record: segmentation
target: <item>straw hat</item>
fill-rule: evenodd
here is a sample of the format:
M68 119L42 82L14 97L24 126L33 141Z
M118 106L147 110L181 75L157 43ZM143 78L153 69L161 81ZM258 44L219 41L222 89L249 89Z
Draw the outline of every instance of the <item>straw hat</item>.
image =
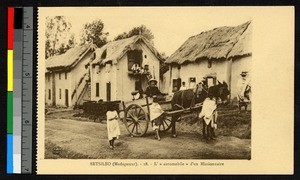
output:
M152 81L156 83L157 83L157 80L153 78L152 77L149 81L150 84Z

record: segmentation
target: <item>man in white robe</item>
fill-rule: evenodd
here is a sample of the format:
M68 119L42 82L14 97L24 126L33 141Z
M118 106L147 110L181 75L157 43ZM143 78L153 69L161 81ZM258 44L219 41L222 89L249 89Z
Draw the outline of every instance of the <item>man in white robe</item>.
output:
M241 107L245 106L245 110L247 110L247 107L248 105L251 101L251 81L249 77L248 78L248 73L244 71L240 74L241 76L237 83L237 89L238 91L237 96L239 103L239 107L241 111Z
M245 91L248 91L251 86L250 83L250 79L247 75L249 74L247 72L243 72L239 75L241 75L241 77L238 81L237 85L238 93L238 97L239 101L248 102L250 101L250 97L245 97Z

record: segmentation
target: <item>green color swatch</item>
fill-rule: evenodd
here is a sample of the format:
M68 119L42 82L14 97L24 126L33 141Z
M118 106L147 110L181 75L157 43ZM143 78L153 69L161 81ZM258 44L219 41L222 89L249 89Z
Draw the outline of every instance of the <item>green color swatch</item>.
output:
M7 93L7 133L13 133L13 92L9 91Z

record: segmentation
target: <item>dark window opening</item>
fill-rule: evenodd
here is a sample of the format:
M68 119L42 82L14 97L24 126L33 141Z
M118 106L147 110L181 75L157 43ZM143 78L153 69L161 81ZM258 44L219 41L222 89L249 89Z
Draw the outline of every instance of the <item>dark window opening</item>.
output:
M51 100L51 90L49 88L48 93L48 99Z
M211 68L212 66L212 61L210 60L208 60L208 68Z
M59 73L59 81L61 78L61 73Z
M179 79L173 79L173 84L172 91L175 92L179 90L181 86L181 78L177 78Z
M190 77L189 81L190 83L193 82L195 83L196 82L196 78L194 77Z
M100 94L100 90L99 83L96 83L96 97L99 97Z
M136 81L135 84L135 90L138 91L142 89L142 86L141 81Z
M59 99L61 99L61 89L59 89Z
M67 72L65 72L65 79L67 79Z
M111 83L110 82L106 84L107 100L108 102L111 101Z
M145 60L147 57L147 55L144 55Z
M149 71L149 65L145 64L147 65L144 65L144 69L145 71Z
M190 77L189 80L189 88L194 88L196 84L196 78L194 77Z
M132 71L133 68L138 68L134 66L138 65L136 66L141 67L142 63L143 56L142 55L142 50L132 50L127 52L128 64L128 70L131 71Z

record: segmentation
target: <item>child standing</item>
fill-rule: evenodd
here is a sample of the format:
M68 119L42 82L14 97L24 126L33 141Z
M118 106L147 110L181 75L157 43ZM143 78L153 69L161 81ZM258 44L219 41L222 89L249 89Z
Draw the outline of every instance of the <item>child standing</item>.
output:
M117 111L116 112L117 108L116 105L109 103L107 109L106 118L107 116L107 129L109 144L111 149L112 149L116 146L114 146L114 141L119 138L120 133L119 122L118 124L119 117Z
M203 137L206 139L210 139L214 140L214 128L216 128L216 124L217 114L216 109L217 107L216 100L213 96L213 94L210 90L208 93L208 98L207 98L204 100L201 112L199 115L200 120L201 119L203 118L203 130L202 128Z
M150 121L152 124L153 129L155 132L155 138L157 138L160 142L159 127L161 124L161 123L163 116L164 112L161 107L158 103L158 99L157 96L154 96L153 99L153 103L151 104L149 110L150 108Z

